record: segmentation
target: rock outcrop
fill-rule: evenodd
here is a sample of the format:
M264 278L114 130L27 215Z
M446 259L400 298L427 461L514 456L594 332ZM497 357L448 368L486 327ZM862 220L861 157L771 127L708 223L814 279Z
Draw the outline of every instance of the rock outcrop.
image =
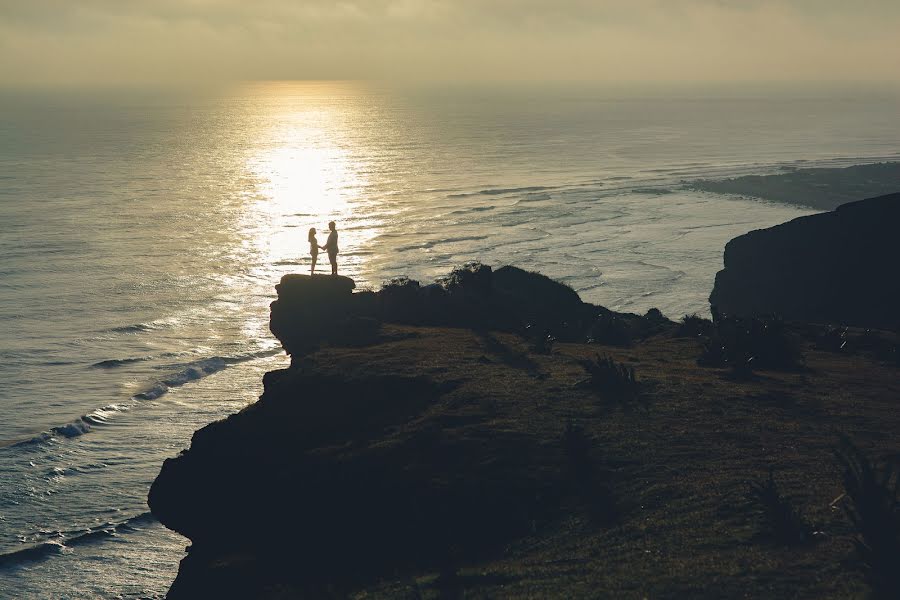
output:
M366 291L353 293L355 283L347 277L285 275L277 286L278 299L271 304L270 330L281 342L287 353L296 358L315 350L322 342L346 345L363 345L375 341L382 322L421 326L441 326L513 332L529 335L550 335L559 341L580 342L591 340L623 345L655 333L670 322L654 310L644 316L614 312L602 307L583 302L573 289L541 274L506 265L495 271L489 266L473 263L459 268L437 282L427 285L405 278L394 279L377 292Z
M776 314L788 320L889 329L900 327L900 236L900 193L844 204L833 211L799 218L771 228L753 231L732 240L725 247L723 270L718 273L710 299L711 305L724 314L748 316Z
M271 303L270 329L274 336L279 339L288 354L301 354L313 348L321 341L334 334L337 328L342 327L353 311L355 282L348 277L324 275L311 276L300 274L289 274L284 276L276 287L279 298Z

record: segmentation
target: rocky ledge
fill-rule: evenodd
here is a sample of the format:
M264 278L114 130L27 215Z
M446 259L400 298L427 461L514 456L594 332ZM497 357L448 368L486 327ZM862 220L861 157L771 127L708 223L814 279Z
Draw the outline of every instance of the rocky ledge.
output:
M865 592L866 585L848 559L855 533L851 522L827 503L841 494L841 474L829 466L839 427L875 456L900 451L896 436L885 435L900 428L895 338L846 331L839 347L818 329L754 327L726 320L717 325L695 317L676 324L654 311L642 316L619 314L582 302L574 291L545 277L517 269L469 265L433 286L397 279L378 292L356 292L350 279L288 275L281 281L271 314L271 329L292 356L291 368L267 373L260 401L195 433L189 449L166 461L148 496L153 515L192 541L169 593L169 598L446 597L654 597L663 595L844 597ZM787 507L804 507L797 548L784 546L768 512L746 501L749 481L762 481L773 468ZM747 353L775 358L745 361Z
M844 204L833 211L799 218L771 228L753 231L732 240L726 245L723 270L718 273L709 302L723 313L748 316L777 314L788 320L891 329L900 328L900 239L897 234L900 221L900 193Z

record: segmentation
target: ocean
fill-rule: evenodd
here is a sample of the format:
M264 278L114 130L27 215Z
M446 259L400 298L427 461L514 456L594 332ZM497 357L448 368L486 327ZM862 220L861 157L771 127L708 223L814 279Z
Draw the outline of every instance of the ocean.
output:
M803 167L837 168L900 159L900 95L890 90L767 88L672 89L579 87L392 87L350 82L259 82L188 94L176 90L0 91L0 476L0 598L163 597L189 541L159 525L148 512L145 496L163 461L189 445L192 431L242 408L259 397L262 373L289 363L266 325L275 284L283 274L309 270L307 230L316 226L323 244L328 220L335 220L340 233L340 271L374 289L393 276L406 275L426 283L468 260L533 269L573 286L584 299L620 311L643 312L654 306L671 318L708 311L707 299L729 238L815 211L801 206L700 190L690 182L754 174L784 174ZM329 270L323 254L317 272Z

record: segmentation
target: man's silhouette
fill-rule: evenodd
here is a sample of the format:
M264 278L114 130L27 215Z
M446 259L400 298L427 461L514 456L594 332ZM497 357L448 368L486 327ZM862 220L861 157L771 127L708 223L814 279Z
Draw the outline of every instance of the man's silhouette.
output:
M337 275L337 255L339 251L338 248L338 231L337 233L335 222L331 221L328 225L330 231L324 248L327 252L331 266L332 271L332 275Z

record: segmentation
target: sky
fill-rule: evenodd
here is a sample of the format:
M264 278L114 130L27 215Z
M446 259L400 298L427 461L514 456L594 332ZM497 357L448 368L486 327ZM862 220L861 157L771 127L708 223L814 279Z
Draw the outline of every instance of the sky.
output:
M721 82L742 81L900 81L900 0L14 0L0 0L0 85L60 85L288 79L341 79L451 81Z

